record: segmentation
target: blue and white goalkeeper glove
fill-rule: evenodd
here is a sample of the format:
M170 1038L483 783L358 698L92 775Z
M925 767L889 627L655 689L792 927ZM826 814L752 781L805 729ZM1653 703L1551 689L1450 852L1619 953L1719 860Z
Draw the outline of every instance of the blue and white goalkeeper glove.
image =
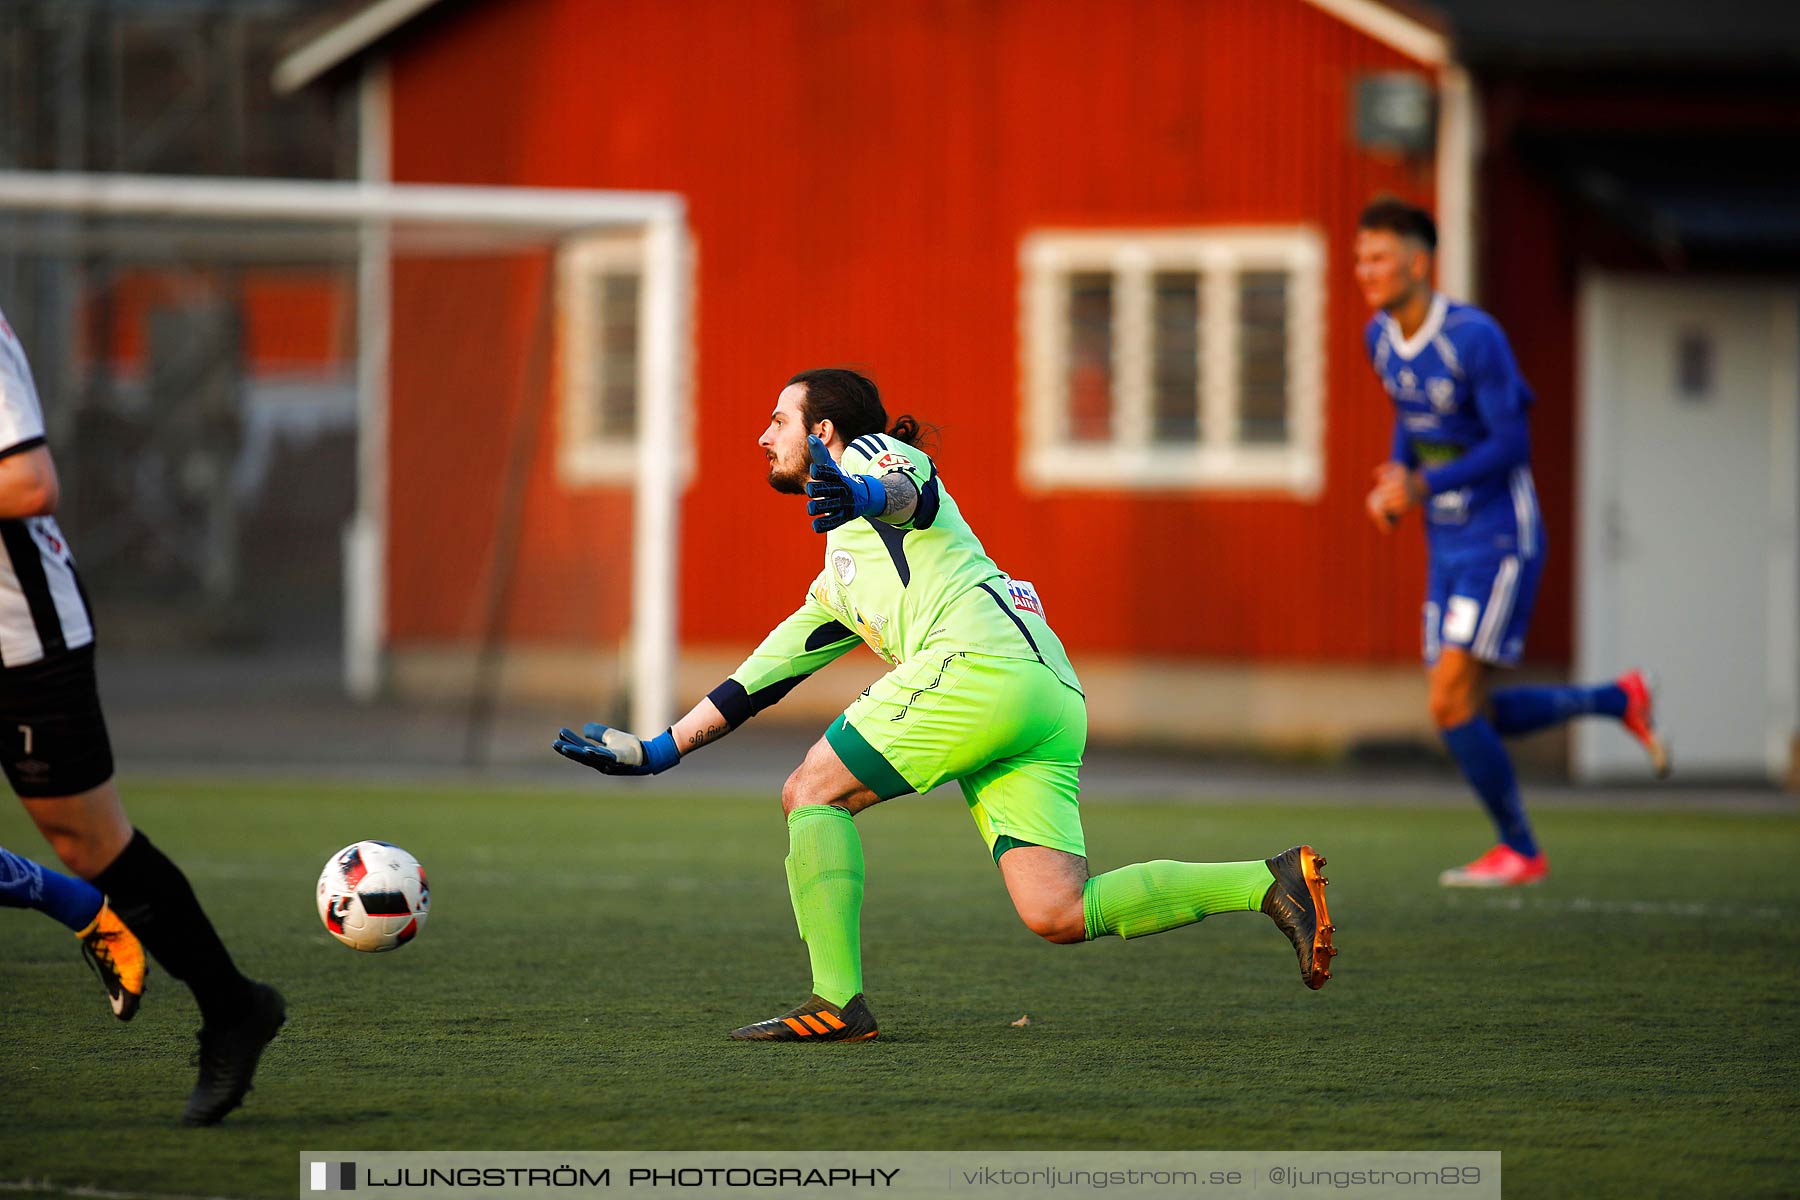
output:
M804 489L810 498L807 513L815 517L812 527L815 532L826 533L858 518L877 516L886 509L887 495L882 482L874 477L846 473L833 461L824 443L815 435L809 435L808 442L812 460L810 472L811 480Z
M634 776L658 774L677 764L681 758L671 729L647 741L624 731L591 722L582 727L585 738L563 727L552 748L563 756L606 774Z

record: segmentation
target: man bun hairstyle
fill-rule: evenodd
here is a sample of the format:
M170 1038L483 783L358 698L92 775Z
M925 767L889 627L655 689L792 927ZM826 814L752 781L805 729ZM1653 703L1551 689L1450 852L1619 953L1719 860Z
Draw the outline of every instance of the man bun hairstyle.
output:
M804 383L807 392L801 405L803 417L809 429L821 421L830 420L845 444L865 435L882 433L906 444L918 446L921 433L921 423L911 415L902 415L890 426L876 384L866 376L852 369L828 367L801 371L789 379L786 386Z
M920 422L910 414L904 414L896 419L888 430L885 435L912 446L919 446L922 430Z
M1437 245L1437 229L1432 216L1424 209L1390 195L1377 196L1363 209L1358 222L1358 229L1386 231L1421 243L1428 251L1435 252Z

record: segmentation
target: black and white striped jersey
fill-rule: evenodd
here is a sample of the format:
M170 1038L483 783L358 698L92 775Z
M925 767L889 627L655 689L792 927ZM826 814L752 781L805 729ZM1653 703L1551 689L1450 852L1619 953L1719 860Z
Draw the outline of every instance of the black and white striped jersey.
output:
M0 669L27 665L94 642L91 612L76 572L71 550L52 516L0 519ZM0 459L30 450L45 443L45 427L37 393L22 345L0 312Z

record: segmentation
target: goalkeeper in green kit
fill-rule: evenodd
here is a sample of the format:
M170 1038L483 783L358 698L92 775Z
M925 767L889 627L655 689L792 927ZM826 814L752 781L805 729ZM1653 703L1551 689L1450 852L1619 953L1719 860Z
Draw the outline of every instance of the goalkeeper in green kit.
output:
M874 382L848 369L802 371L787 383L759 443L769 461L768 483L779 492L808 495L814 531L825 534L824 566L797 611L778 625L739 668L670 729L648 740L597 723L559 734L556 751L609 775L658 774L776 702L814 671L864 643L890 667L827 728L782 788L788 835L787 878L797 925L811 960L812 996L788 1012L731 1031L732 1039L813 1042L875 1039L878 1025L863 993L860 934L865 865L854 815L882 801L957 780L1023 923L1048 941L1071 944L1114 934L1128 938L1174 929L1222 912L1259 911L1270 916L1296 949L1303 981L1316 990L1328 979L1333 949L1319 853L1304 845L1267 859L1232 863L1143 862L1090 876L1077 801L1088 722L1081 685L1031 583L1010 578L986 555L929 458L913 444L920 426L906 416L890 427Z

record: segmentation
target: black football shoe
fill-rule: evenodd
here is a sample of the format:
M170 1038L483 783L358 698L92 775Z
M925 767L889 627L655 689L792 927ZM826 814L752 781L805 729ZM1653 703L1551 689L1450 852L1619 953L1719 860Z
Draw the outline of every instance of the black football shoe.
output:
M285 1003L279 992L264 983L252 983L250 1009L237 1023L215 1029L209 1027L199 1030L199 1075L180 1122L187 1127L215 1125L241 1104L250 1088L262 1051L278 1034L286 1019Z
M1336 927L1330 923L1324 892L1328 880L1319 872L1327 860L1309 846L1299 845L1265 861L1274 878L1261 904L1261 911L1270 916L1292 943L1297 953L1302 979L1309 988L1320 989L1330 978L1331 959L1338 953L1331 940Z
M734 1040L805 1042L836 1042L873 1040L879 1035L876 1020L863 995L859 993L841 1007L830 1003L815 995L785 1014L733 1030L728 1036Z

